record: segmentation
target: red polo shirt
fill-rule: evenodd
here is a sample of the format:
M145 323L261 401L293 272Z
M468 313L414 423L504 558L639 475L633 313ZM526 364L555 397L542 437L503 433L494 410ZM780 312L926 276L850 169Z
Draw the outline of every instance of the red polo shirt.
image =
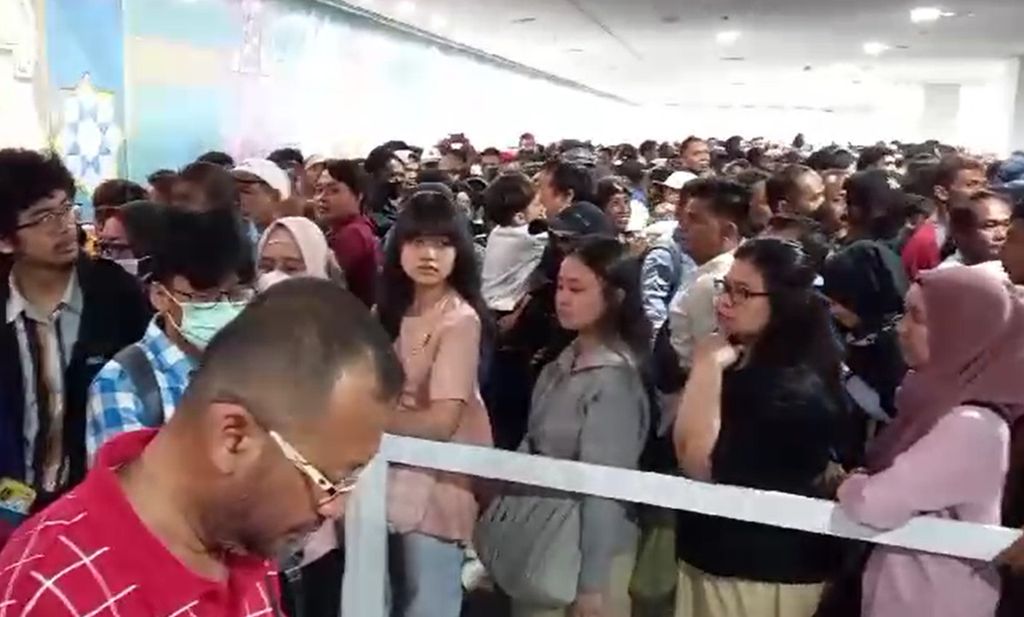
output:
M370 221L367 217L361 215L344 222L336 223L331 229L328 235L328 242L345 274L348 289L369 307L375 305L375 285L381 261L381 253L379 244Z
M229 579L225 582L208 581L188 569L145 527L126 498L113 470L140 455L157 431L145 430L124 434L107 443L99 452L96 465L81 485L22 525L0 554L0 617L247 617L284 615L279 608L276 579L268 561L247 557L228 558Z

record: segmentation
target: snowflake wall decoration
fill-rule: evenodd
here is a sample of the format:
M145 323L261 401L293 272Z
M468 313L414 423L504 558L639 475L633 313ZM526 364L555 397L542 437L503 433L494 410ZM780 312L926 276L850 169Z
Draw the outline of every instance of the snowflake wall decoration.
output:
M97 90L93 85L89 74L85 73L77 85L69 89L60 89L60 120L55 147L74 176L79 187L90 194L104 180L117 177L119 153L124 139L122 130L116 125L116 98L113 92Z

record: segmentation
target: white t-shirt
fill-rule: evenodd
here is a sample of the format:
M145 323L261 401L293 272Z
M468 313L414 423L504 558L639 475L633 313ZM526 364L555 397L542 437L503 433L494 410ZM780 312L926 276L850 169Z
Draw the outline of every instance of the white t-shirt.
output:
M528 279L537 267L548 241L547 234L530 235L527 226L497 227L489 235L482 268L482 294L487 305L491 310L502 311L511 311L526 293Z

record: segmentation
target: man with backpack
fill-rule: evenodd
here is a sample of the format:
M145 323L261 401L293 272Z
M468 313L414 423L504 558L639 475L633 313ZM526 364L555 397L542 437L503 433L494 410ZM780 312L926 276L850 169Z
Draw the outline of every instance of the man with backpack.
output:
M241 234L235 218L227 211L196 213L173 209L166 212L165 227L152 260L149 297L157 315L149 325L142 339L122 350L100 370L89 388L87 407L86 447L90 464L100 446L117 435L129 431L163 426L178 407L202 351L217 332L238 315L252 297L254 270L249 243Z

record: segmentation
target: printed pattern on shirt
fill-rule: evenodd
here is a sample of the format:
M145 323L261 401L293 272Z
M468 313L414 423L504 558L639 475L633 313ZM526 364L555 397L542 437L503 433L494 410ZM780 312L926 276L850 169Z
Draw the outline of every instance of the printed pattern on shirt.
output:
M274 604L263 583L256 583L241 601L239 612L228 612L225 606L206 597L195 598L166 615L154 615L145 596L145 590L117 561L117 547L98 546L88 540L96 535L88 532L89 517L95 515L84 509L69 517L65 509L51 517L44 515L28 530L20 530L6 547L0 560L0 617L255 617L274 614Z
M156 428L172 415L180 401L188 384L195 363L184 352L170 341L154 320L139 343L152 367L162 403L165 418L145 418L143 404L135 384L122 366L114 361L108 362L95 377L89 389L87 405L87 420L86 445L90 460L102 445L118 434L144 428Z

